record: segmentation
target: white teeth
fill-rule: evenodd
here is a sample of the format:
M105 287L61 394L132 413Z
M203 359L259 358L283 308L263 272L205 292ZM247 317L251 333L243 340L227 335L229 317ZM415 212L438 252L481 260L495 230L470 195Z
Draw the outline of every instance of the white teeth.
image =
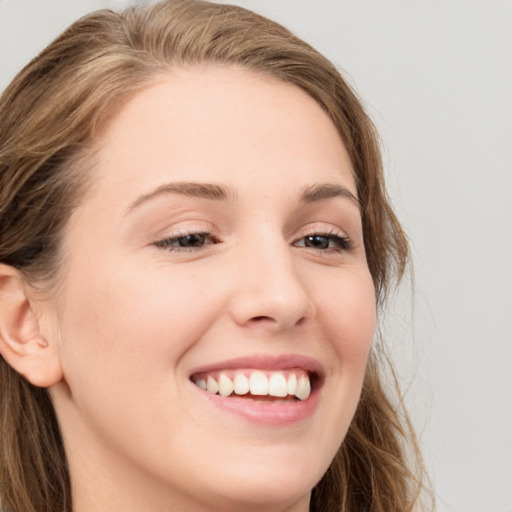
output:
M252 395L269 395L269 387L268 380L266 376L263 372L257 370L252 373L249 380L250 387L250 391Z
M308 378L304 376L301 376L299 380L298 379L297 388L295 394L295 396L301 400L306 400L309 396L311 391L310 382Z
M243 373L237 373L234 378L234 390L237 395L244 395L248 393L250 389L249 380Z
M219 388L216 380L209 376L207 380L207 391L211 393L215 394L218 392Z
M264 372L260 370L244 370L235 372L232 379L224 372L219 372L217 379L211 375L199 376L194 382L198 387L211 393L226 397L231 396L233 392L237 395L245 395L249 393L255 396L263 396L268 395L283 398L288 396L295 397L300 400L305 400L311 395L311 386L309 376L302 371L298 372L301 377L297 378L297 373L293 371L289 372L288 379L283 372L267 372L269 376ZM245 375L250 373L249 377Z
M195 382L197 386L198 386L202 389L205 390L207 389L207 385L205 380L204 378L200 378Z
M228 396L232 393L234 388L233 383L223 372L219 376L218 382L219 394L222 396Z
M295 374L296 373L291 373L288 378L287 383L287 393L292 396L295 395L297 386L297 378Z
M284 376L281 372L273 373L270 378L268 385L269 392L268 394L272 396L279 397L286 397L288 393L287 390L287 382Z

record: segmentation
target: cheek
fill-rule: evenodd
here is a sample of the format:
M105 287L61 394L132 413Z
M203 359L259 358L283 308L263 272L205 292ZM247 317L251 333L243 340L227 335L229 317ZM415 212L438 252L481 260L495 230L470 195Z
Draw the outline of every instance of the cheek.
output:
M317 323L328 351L324 397L321 407L321 415L326 418L317 437L323 441L316 444L319 465L330 463L341 445L357 408L367 365L368 355L373 341L376 319L376 303L373 282L367 270L362 266L354 271L340 272L325 281L316 280Z
M352 272L347 272L337 280L331 280L329 285L325 283L325 293L319 294L317 299L318 315L321 319L320 323L326 329L333 348L342 364L358 363L364 367L368 353L372 343L376 324L376 299L372 278L366 269Z
M142 272L130 272L127 267L110 268L109 273L98 270L81 286L69 285L65 291L65 307L62 313L62 331L61 356L66 383L74 402L69 406L74 425L83 425L85 432L108 439L112 446L129 451L126 447L151 445L148 454L160 452L155 443L170 443L176 433L175 416L186 418L190 415L183 407L182 399L184 382L181 361L209 327L217 309L217 302L211 300L211 290L204 290L198 279L168 270L147 268ZM159 411L158 418L149 425L147 418L155 418L155 411Z
M62 315L63 325L63 340L62 345L64 361L70 368L70 373L96 373L99 379L114 373L119 377L126 373L133 378L144 373L156 375L159 369L169 372L169 368L176 364L185 351L197 341L208 327L216 309L216 302L209 299L211 292L205 290L198 279L178 273L149 268L141 272L132 272L118 268L107 273L95 272L82 286L69 286L65 299L66 306Z

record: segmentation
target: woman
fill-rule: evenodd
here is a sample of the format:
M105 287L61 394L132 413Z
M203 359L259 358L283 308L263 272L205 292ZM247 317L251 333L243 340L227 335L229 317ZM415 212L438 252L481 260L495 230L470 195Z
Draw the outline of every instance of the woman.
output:
M0 273L0 333L2 409L1 493L5 512L122 510L175 511L369 511L414 510L422 484L406 454L405 441L421 462L406 416L386 395L380 380L379 346L373 343L377 314L393 281L401 278L409 255L406 239L386 197L375 131L358 100L331 63L279 25L237 7L190 1L170 1L122 12L99 11L78 21L28 65L5 91L0 103L1 226Z

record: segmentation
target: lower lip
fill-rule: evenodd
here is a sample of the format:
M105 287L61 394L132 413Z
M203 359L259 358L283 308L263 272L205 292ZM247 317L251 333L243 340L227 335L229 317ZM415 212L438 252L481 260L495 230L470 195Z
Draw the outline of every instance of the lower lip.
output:
M290 402L278 401L273 402L269 401L261 402L248 398L244 398L235 396L225 397L207 392L198 387L193 384L196 389L211 403L217 407L226 411L240 416L252 422L262 424L276 426L285 426L303 421L312 416L319 402L319 389L314 389L306 400Z

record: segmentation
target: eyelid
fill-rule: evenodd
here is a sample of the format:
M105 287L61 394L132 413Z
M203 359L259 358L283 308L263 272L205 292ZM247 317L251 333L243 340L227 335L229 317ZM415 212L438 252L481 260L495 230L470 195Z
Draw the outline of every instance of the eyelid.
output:
M170 224L156 233L149 244L159 249L171 252L184 253L197 253L220 242L214 233L218 232L215 226L208 220L200 219L190 219L184 220L175 224ZM180 245L178 240L194 235L206 237L206 241L197 245Z
M206 246L213 245L221 242L214 237L211 233L202 231L191 231L186 233L181 233L174 235L170 235L158 240L153 244L158 247L184 251L191 250L197 250L205 247ZM198 236L205 237L208 241L202 245L198 246L181 246L170 242L177 242L181 239L192 236Z
M294 236L294 241L306 237L316 235L333 236L337 236L341 238L349 238L348 234L343 230L329 223L321 222L314 222L302 227Z
M214 226L209 222L197 219L187 220L174 223L167 223L151 235L154 241L166 239L177 238L193 234L210 234L216 230Z

